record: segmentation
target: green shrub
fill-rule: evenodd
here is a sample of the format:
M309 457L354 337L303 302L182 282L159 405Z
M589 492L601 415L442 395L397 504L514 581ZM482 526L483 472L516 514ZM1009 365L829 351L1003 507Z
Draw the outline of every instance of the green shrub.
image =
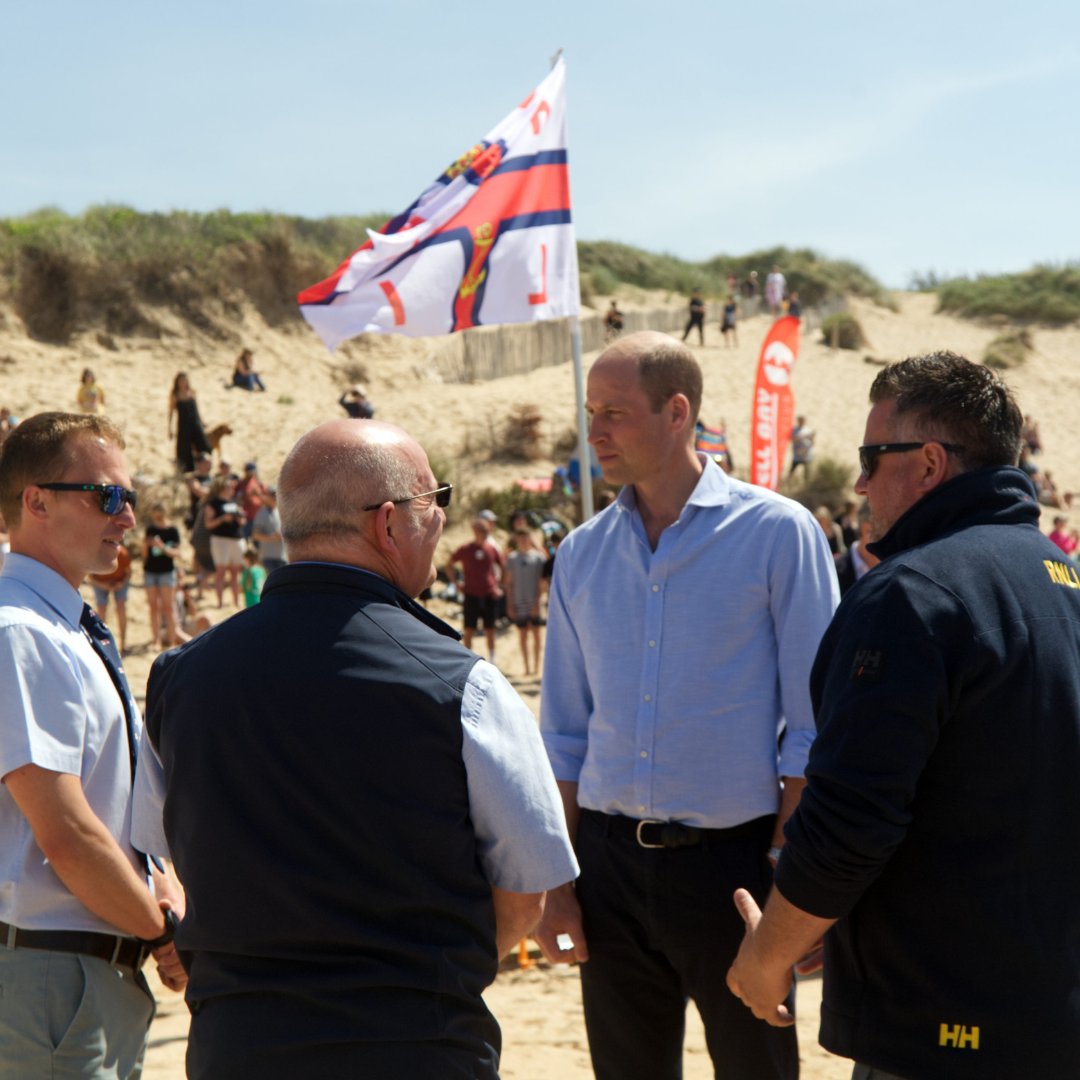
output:
M1039 265L1028 271L1016 274L955 279L942 283L938 293L939 310L970 318L984 318L996 315L1004 316L1013 321L1028 321L1060 326L1080 319L1080 264L1068 264L1063 266Z
M42 341L59 344L66 343L75 329L78 298L76 270L71 259L62 252L35 246L27 246L20 251L14 296L15 308L31 336Z
M614 272L608 267L602 264L593 266L589 272L589 277L593 291L597 294L604 296L612 296L618 288L619 281Z
M593 286L590 272L583 271L579 273L579 294L582 307L589 308L595 308L596 292Z
M1026 360L1032 344L1029 332L1025 329L1018 332L1008 332L995 337L989 344L984 352L983 363L989 367L1001 370L1014 368L1022 365Z
M857 478L857 470L851 465L826 456L813 460L808 470L799 470L806 473L798 485L781 484L782 492L813 511L819 506L826 505L836 510L843 506L844 501L852 498L853 483Z
M497 448L497 456L525 462L540 460L544 455L541 445L541 433L540 428L543 421L542 415L535 406L528 404L518 404L513 407L503 425L500 444Z
M515 485L502 489L484 488L469 493L463 503L473 515L484 509L490 509L495 513L498 524L505 529L509 527L511 517L516 510L549 510L553 504L552 494L548 492L538 492L524 491Z
M825 318L822 323L822 339L825 344L851 350L857 349L867 344L866 339L860 324L854 316L846 312L838 312Z
M110 333L161 335L160 327L140 310L140 304L166 306L221 341L231 338L229 329L219 324L220 310L238 312L234 301L221 305L220 299L245 294L270 325L300 319L295 293L328 275L365 238L364 228L381 226L388 215L331 218L315 221L269 213L235 214L223 210L202 214L180 212L144 214L124 206L97 206L76 219L50 207L22 218L0 220L0 285L7 285L18 311L33 336L52 342L64 342L76 331L105 323Z

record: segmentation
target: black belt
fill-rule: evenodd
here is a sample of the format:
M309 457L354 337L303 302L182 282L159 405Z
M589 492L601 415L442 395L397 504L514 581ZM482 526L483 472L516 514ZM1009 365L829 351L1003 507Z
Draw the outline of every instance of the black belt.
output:
M114 966L129 968L134 972L139 971L147 955L145 947L137 939L86 931L32 930L20 929L0 921L0 947L58 951L90 956L104 959Z
M697 828L677 823L652 820L641 820L584 809L581 814L593 816L600 824L606 836L632 840L643 848L672 849L701 846L714 842L725 842L753 837L763 837L766 847L774 818L770 815L728 828Z

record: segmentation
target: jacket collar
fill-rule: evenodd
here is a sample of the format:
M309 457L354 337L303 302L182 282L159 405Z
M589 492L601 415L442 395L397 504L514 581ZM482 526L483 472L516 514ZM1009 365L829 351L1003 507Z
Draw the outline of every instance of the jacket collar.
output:
M940 485L917 502L901 515L884 537L866 546L871 553L881 558L915 547L961 528L989 524L1000 525L1037 524L1040 512L1035 490L1026 473L1015 467L991 467L960 474Z
M371 571L343 564L316 562L298 562L276 569L268 577L262 595L264 599L273 593L300 592L329 592L354 591L366 600L389 604L405 611L437 633L460 641L461 633L432 614L386 579Z

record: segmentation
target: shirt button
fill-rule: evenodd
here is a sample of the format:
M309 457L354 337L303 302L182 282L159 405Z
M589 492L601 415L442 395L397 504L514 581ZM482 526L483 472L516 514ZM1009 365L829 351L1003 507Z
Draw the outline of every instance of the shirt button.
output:
M639 807L639 812L643 814L645 813L647 808L645 804L640 804Z
M652 586L652 590L654 593L659 591L661 587L657 584L653 584Z
M652 648L656 646L656 641L654 640L649 640L648 644L650 648Z
M640 756L642 759L646 759L648 757L648 753L645 749L640 751Z
M644 694L644 700L649 703L652 699L652 695L648 694Z

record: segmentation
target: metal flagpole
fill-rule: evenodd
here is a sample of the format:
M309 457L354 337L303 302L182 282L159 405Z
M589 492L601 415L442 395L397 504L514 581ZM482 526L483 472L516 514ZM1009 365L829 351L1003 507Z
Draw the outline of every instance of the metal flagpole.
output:
M578 445L579 480L582 508L582 521L588 520L594 514L590 448L588 442L588 425L585 409L585 392L582 359L582 349L579 316L570 316L569 324L575 383ZM550 60L553 68L565 51L561 46Z
M580 490L582 506L582 521L586 521L593 516L594 508L591 469L591 457L588 439L588 423L585 410L585 391L582 358L581 331L578 316L569 319L574 371L576 399Z

